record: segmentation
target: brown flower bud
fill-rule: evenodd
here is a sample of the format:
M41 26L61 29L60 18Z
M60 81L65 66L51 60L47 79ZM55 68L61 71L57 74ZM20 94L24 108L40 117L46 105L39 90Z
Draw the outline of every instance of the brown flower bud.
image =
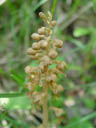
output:
M55 107L51 107L52 111L53 109L55 113L57 117L63 116L62 115L64 112L64 110L60 108Z
M30 55L35 55L37 51L32 49L33 48L28 48L27 50L27 54Z
M28 66L25 68L25 72L28 74L31 74L36 72L37 70L37 68L35 67Z
M32 44L32 48L35 50L40 50L40 44L36 42Z
M42 55L41 53L36 53L35 57L39 58L43 56Z
M46 35L51 35L52 34L52 30L50 28L46 28Z
M49 57L45 55L45 57L44 55L41 59L41 64L45 65L49 65L51 62L50 58Z
M43 56L42 55L41 53L40 53L36 53L36 54L29 57L32 59L38 59Z
M52 68L54 69L51 69L53 73L57 75L58 74L61 72L56 68Z
M66 65L65 62L61 62L57 64L56 66L59 70L63 71L62 70L66 69Z
M52 82L50 81L56 82L57 78L58 77L54 74L52 74L48 76L47 75L46 80L48 82Z
M42 40L38 43L40 43L40 47L43 49L47 48L48 44L49 43L45 40Z
M41 34L46 34L46 28L44 27L40 27L42 28L38 29L38 33Z
M41 18L46 21L47 21L47 19L46 15L42 12L39 13L40 18Z
M58 77L54 74L51 74L51 77L52 81L56 82L57 78Z
M28 66L26 68L25 66L25 71L27 74L31 74L30 73L32 67Z
M53 81L56 82L57 78L58 77L54 74L51 75Z
M52 25L55 26L56 26L56 21L52 21Z
M57 94L57 85L56 81L53 81L51 84L50 88L51 88L54 94Z
M30 58L33 59L37 59L39 58L33 55L31 55Z
M33 33L31 36L33 40L40 40L40 35L37 33Z
M63 44L63 41L58 39L54 40L53 44L53 48L54 46L58 48L62 48Z
M55 59L57 57L58 53L53 49L51 49L48 55L50 58Z
M52 80L50 76L47 76L46 79L47 82L51 82L51 80Z

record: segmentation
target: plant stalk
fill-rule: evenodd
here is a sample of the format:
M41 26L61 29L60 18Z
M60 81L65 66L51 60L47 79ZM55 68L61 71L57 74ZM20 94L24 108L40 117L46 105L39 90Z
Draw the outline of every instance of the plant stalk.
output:
M43 91L45 95L43 99L43 124L44 128L48 128L48 86L46 81L47 71L46 69L45 78L45 83L44 81Z

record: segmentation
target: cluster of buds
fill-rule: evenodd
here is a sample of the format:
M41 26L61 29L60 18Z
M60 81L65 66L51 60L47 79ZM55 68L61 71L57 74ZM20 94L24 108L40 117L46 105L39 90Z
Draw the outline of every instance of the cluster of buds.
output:
M52 36L52 27L56 26L56 21L53 21L52 19L52 15L48 10L48 14L47 17L44 13L40 12L39 15L44 21L46 23L47 23L46 27L42 27L38 29L38 32L31 35L32 39L36 41L33 43L31 48L28 48L27 53L31 59L37 60L39 63L38 67L34 67L28 66L25 68L25 72L27 73L28 78L30 82L26 84L26 86L29 90L28 95L33 98L34 103L38 103L38 104L42 105L42 99L47 96L46 95L47 92L45 90L47 89L43 89L41 92L37 92L34 90L37 85L41 86L43 88L50 88L54 94L56 94L61 91L63 91L63 87L62 86L57 84L57 80L59 72L60 73L64 73L65 68L66 70L66 66L65 62L62 62L55 59L58 57L58 53L57 50L58 48L62 48L64 42L58 39L52 39L51 34ZM55 67L50 69L50 65L51 65L53 64L57 65Z

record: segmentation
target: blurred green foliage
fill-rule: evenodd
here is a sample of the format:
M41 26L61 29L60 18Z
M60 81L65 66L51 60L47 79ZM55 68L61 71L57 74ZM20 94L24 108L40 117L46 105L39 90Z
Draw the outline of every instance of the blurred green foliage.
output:
M65 113L63 116L63 120L59 124L58 128L95 128L96 126L96 81L96 0L82 0L84 1L76 0L31 0L6 0L0 7L0 91L0 127L9 128L31 128L33 124L38 126L41 122L42 119L37 112L38 120L34 119L31 122L28 117L32 116L31 109L31 102L25 95L25 90L24 86L26 82L24 68L28 64L34 66L38 66L37 62L30 61L26 54L26 49L33 44L31 38L30 40L30 35L37 30L38 27L42 25L42 21L39 19L38 14L40 11L44 11L46 13L48 6L52 12L55 19L57 19L57 26L55 30L54 29L55 36L61 38L64 42L64 48L60 51L60 56L57 60L65 60L67 64L67 70L64 74L68 76L58 75L58 82L63 85L64 91L61 95L56 98L49 97L49 104L51 104L55 107L63 108ZM54 114L51 113L50 124L58 124L59 119L53 117ZM71 103L67 100L67 106L65 102L68 97L72 97L74 103L71 107ZM28 109L29 113L25 117L24 112ZM38 85L36 89L37 91L43 89ZM6 123L7 121L6 126L2 123L5 119ZM51 65L50 68L57 66L55 65ZM21 114L17 111L20 111L22 110ZM2 102L5 100L4 105Z

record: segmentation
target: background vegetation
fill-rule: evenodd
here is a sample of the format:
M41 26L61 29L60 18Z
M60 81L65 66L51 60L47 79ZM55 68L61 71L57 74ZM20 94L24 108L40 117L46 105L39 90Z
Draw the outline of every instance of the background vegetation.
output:
M58 98L54 99L50 99L50 103L54 106L62 108L64 111L64 115L59 119L54 116L56 115L50 112L50 123L54 124L53 128L57 128L57 124L59 124L58 128L75 128L73 127L82 128L96 128L96 0L35 0L7 0L3 3L1 3L4 0L0 0L0 124L0 128L31 128L34 124L34 126L39 125L42 121L42 112L37 111L33 111L34 108L31 109L31 101L29 101L25 95L24 82L25 84L25 76L24 67L29 63L35 66L35 63L30 61L26 54L26 49L32 45L32 41L30 37L31 34L36 31L38 27L42 26L42 21L37 14L42 10L45 14L49 10L51 10L54 17L57 21L57 26L54 30L55 36L63 40L64 42L64 48L60 51L61 57L59 57L60 60L64 60L67 64L67 68L66 77L59 75L58 81L63 85L64 89L64 93Z

